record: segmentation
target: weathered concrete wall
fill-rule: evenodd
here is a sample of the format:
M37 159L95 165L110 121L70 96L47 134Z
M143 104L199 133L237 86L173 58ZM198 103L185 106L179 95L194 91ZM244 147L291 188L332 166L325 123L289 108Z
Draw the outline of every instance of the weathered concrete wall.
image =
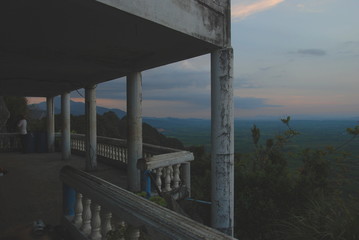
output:
M146 0L97 0L97 1L108 5L137 16L189 35L216 45L223 47L227 42L225 30L226 20L225 15L226 13L227 1L211 0L154 0L150 1Z
M5 132L6 128L5 127L7 121L10 116L10 114L5 103L3 99L4 98L0 96L0 132Z

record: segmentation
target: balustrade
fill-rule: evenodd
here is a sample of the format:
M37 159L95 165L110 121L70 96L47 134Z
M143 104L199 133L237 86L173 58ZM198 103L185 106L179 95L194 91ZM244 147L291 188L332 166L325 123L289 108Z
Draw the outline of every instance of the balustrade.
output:
M0 133L0 152L9 152L20 151L22 147L20 135L17 133Z
M64 216L64 224L68 228L73 239L82 240L95 240L124 239L138 240L143 235L145 239L167 239L206 240L235 239L206 226L205 226L170 210L162 207L139 196L94 176L74 168L67 166L61 170L60 177L64 184L72 187L77 191L74 216ZM111 239L111 235L117 237ZM174 168L174 179L176 174Z
M185 165L187 166L193 159L193 155L188 152L176 149L158 146L144 143L143 146L143 156L147 163L151 162L149 166L144 168L151 170L155 176L155 184L161 192L169 192L182 186L185 185L189 195L190 193L190 172L185 170ZM99 160L105 160L109 163L119 162L123 165L127 164L127 140L104 137L97 137L97 155ZM85 135L81 134L71 134L72 142L72 149L80 153L85 151Z
M172 190L176 190L182 186L187 189L187 194L191 195L190 194L190 174L189 167L190 161L194 160L194 157L192 153L187 151L178 151L176 152L163 154L150 157L139 160L139 168L142 170L151 170L154 176L157 176L154 180L156 185L160 192L171 192ZM179 197L181 196L177 195L175 198ZM181 172L182 168L184 170Z

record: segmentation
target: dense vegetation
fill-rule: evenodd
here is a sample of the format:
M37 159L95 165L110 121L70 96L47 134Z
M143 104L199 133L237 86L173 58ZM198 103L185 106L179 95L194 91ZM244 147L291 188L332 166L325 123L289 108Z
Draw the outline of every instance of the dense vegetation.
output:
M254 152L243 154L236 154L235 161L235 234L239 239L251 240L288 239L298 240L307 239L359 239L359 211L357 183L353 183L354 179L345 171L347 166L358 167L358 162L354 165L348 165L346 153L340 151L343 146L312 149L308 148L299 152L288 151L288 145L300 134L295 129L291 129L289 118L282 120L287 130L262 142L260 129L254 125L251 130L251 137L254 148ZM196 156L196 161L192 165L192 193L195 198L210 201L210 188L205 188L210 181L210 165L209 154L205 152L203 147L192 148ZM355 139L359 133L359 125L354 128L348 128L349 139ZM288 167L288 162L294 159L302 163L296 168Z
M4 96L3 98L8 110L10 114L10 116L6 124L6 130L9 132L14 132L18 131L17 126L18 121L20 120L22 115L27 115L28 113L27 103L27 99L23 97L18 97Z

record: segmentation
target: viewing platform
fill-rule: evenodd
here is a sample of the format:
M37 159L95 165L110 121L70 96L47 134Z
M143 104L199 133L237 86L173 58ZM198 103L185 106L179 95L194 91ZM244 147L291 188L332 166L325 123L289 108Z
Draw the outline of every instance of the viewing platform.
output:
M70 161L63 161L61 158L61 153L34 153L24 154L23 153L0 153L0 167L8 169L9 173L0 178L0 239L9 234L18 236L23 231L28 231L33 222L40 219L47 225L56 226L61 224L62 206L62 183L59 177L60 170L63 166L68 165L81 170L85 170L85 161L84 157L73 155ZM127 182L126 171L103 164L99 163L98 168L93 174L123 188L126 188Z
M17 170L7 166L9 173L1 178L1 201L8 201L0 205L5 214L1 214L1 226L10 226L9 215L17 215L22 219L17 225L40 218L28 212L36 206L44 207L41 211L57 219L55 212L62 215L60 219L70 231L76 240L104 240L116 226L129 228L129 239L136 240L144 233L152 239L182 239L186 240L207 239L233 239L234 229L234 159L233 50L231 46L231 0L113 0L79 1L75 0L51 2L40 0L36 1L1 1L0 17L5 38L1 38L0 96L46 97L46 146L49 152L61 150L61 155L49 155L0 153L0 165L12 160L10 156L17 156L25 163L19 163ZM211 204L211 229L135 194L142 190L143 174L151 178L157 192L172 195L177 188L183 187L190 193L190 163L194 156L186 151L160 147L143 143L142 128L142 82L152 80L142 76L143 71L199 56L211 54L211 73L209 78L211 89L211 184L212 193ZM127 140L98 137L97 132L96 85L123 77L126 85ZM84 136L71 134L70 93L84 88L85 113ZM127 185L125 189L95 174L101 174L100 160L116 168L126 169ZM0 137L0 152L15 152L20 150L18 137L3 133ZM61 94L61 113L60 128L55 128L55 112L54 99ZM67 207L61 212L61 199L66 199ZM54 192L56 200L49 199L47 203L39 202L48 198ZM14 192L17 199L13 201L5 196ZM74 164L80 159L78 166L60 168L68 164ZM57 138L55 131L61 131L61 142ZM53 172L46 169L47 164L54 167ZM77 158L73 154L80 154L84 159ZM44 218L45 223L56 224ZM46 180L41 180L39 175L44 175ZM16 178L23 178L24 182L20 182ZM54 186L43 186L44 182ZM16 184L5 183L11 180ZM61 196L62 186L65 190Z
M83 135L77 134L71 134L71 149L73 153L70 160L63 161L61 153L23 153L13 152L18 148L20 139L18 134L2 134L0 144L0 166L9 172L0 178L0 203L2 207L0 211L0 240L22 239L20 235L32 236L32 223L40 219L48 226L52 226L53 239L57 239L59 233L55 234L55 226L61 227L68 235L67 239L85 240L90 239L103 240L107 239L108 233L124 228L127 234L124 239L138 239L144 235L153 239L234 239L226 235L192 220L185 216L168 209L126 190L128 186L127 169L126 171L127 156L126 140L102 137L98 137L97 156L100 161L95 170L86 173L86 163L84 155L85 140ZM190 195L190 171L189 162L193 160L193 154L189 152L180 150L147 144L143 144L144 158L138 160L138 167L143 172L148 171L152 176L154 187L146 188L146 192L156 191L159 196L166 195L175 200L182 196L177 189L188 191L182 197ZM59 141L61 136L57 135Z

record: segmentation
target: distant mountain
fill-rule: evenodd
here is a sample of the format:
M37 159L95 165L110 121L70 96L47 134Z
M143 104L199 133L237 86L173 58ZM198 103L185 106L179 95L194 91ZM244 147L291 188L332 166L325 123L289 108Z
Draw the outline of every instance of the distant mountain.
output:
M71 114L77 116L86 114L85 113L85 103L79 102L70 101L70 112ZM96 109L98 114L102 115L104 113L110 111L114 112L119 118L125 117L126 113L126 112L119 109L100 107L102 106L97 106ZM47 107L45 102L41 102L41 103L36 104L32 104L28 107L35 109L39 111L46 111ZM55 98L55 104L54 102L55 108L55 114L60 114L61 112L61 99L59 98Z

